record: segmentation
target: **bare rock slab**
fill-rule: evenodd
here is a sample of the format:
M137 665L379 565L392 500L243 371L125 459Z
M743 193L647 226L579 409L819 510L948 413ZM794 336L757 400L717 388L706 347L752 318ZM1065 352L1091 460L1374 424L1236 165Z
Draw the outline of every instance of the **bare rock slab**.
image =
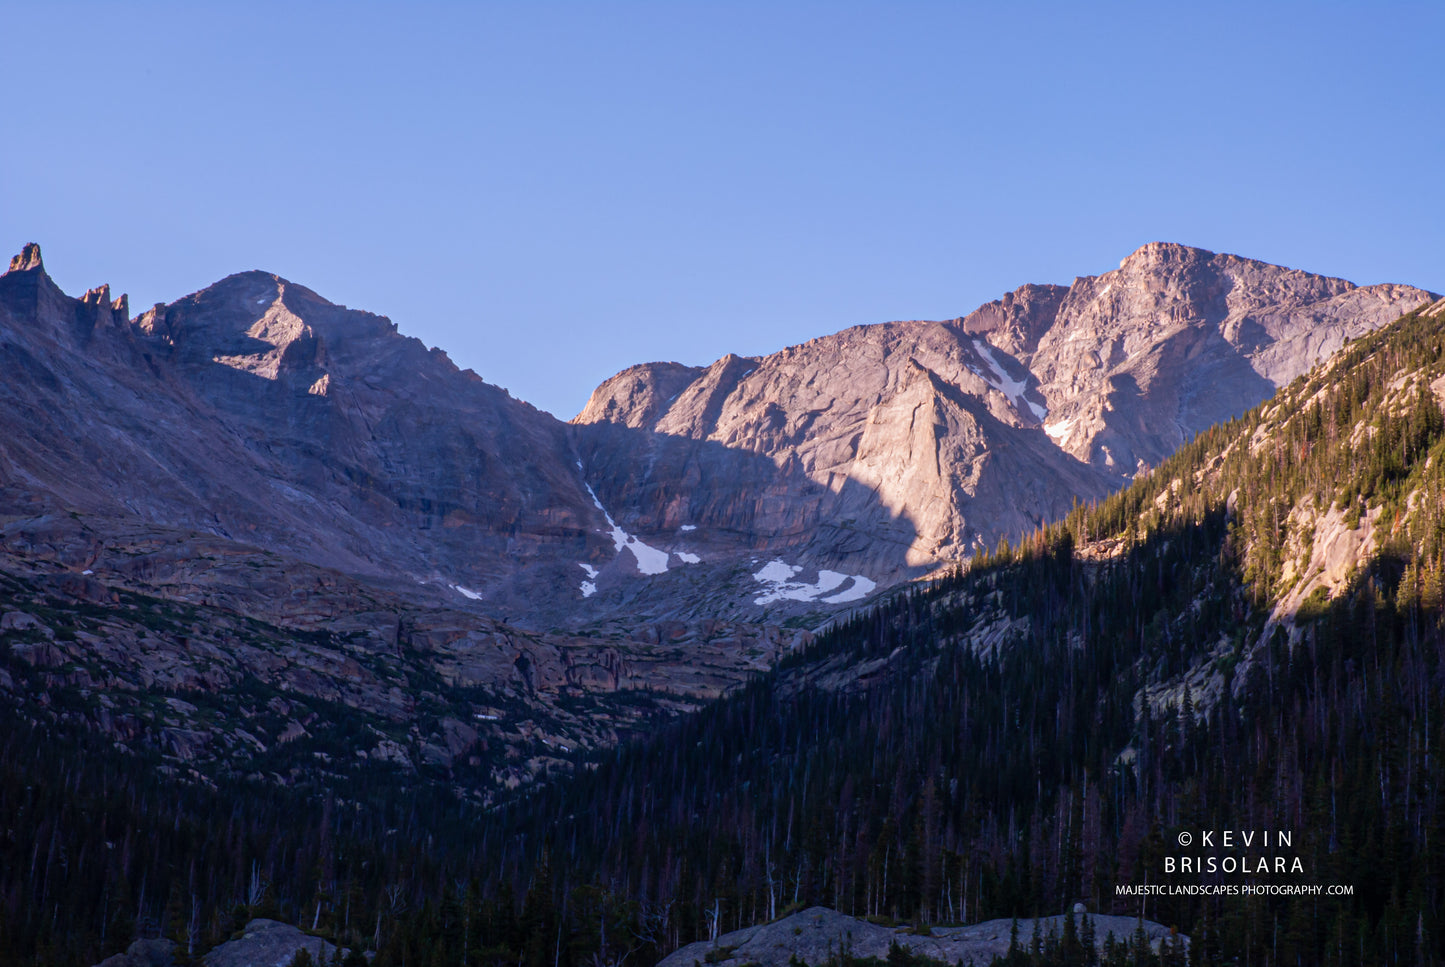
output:
M309 936L294 926L267 919L254 919L247 924L242 937L218 946L202 958L203 967L287 967L301 949L306 949L318 964L328 963L336 950L335 946L317 937Z
M659 962L659 967L740 967L749 963L764 967L787 967L794 959L805 964L821 964L844 952L861 959L872 958L886 959L893 943L922 956L948 963L986 963L1007 953L1014 921L1004 918L965 926L935 927L926 935L914 933L907 927L888 927L862 920L822 907L813 907L769 924L754 926L722 935L715 942L697 942L681 948ZM1126 941L1141 927L1155 950L1173 932L1161 924L1120 916L1080 914L1091 918L1099 945L1112 933L1116 941ZM1064 916L1037 918L1040 936L1064 934ZM1018 920L1019 943L1026 948L1036 927L1033 919Z

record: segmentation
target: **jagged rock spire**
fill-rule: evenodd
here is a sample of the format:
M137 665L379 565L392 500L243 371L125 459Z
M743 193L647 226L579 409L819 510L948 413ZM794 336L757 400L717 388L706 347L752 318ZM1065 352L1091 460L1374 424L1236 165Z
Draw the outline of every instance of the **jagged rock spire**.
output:
M129 312L128 295L122 294L112 301L109 284L103 284L87 291L79 300L84 306L92 306L101 311L97 313L96 320L103 322L108 321L124 323L129 321ZM109 314L108 320L105 314L106 310Z
M24 245L20 254L11 258L8 272L25 271L36 269L43 269L40 247L37 243L32 242Z

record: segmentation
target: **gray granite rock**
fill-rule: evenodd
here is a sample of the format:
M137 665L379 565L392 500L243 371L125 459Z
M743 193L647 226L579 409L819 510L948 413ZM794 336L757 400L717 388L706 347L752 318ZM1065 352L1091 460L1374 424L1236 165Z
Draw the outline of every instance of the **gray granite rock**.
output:
M242 937L219 945L202 958L203 967L287 967L301 949L307 950L319 967L328 963L337 948L320 938L310 936L293 926L268 919L254 919L246 925Z
M161 939L140 939L131 943L125 952L111 956L100 962L96 967L173 967L175 946L172 941Z
M995 920L967 926L935 927L926 932L914 932L911 928L881 926L822 907L814 907L770 923L721 935L716 942L697 942L681 948L659 962L659 967L741 967L750 963L765 967L786 967L795 958L805 964L819 964L844 951L860 958L886 958L891 945L897 944L923 956L948 963L985 964L1008 952L1013 920ZM1098 943L1101 947L1110 933L1118 941L1128 940L1141 926L1156 951L1160 943L1173 935L1168 927L1121 916L1091 916ZM1041 936L1064 933L1063 915L1038 919ZM1018 920L1019 943L1026 949L1034 931L1035 920Z

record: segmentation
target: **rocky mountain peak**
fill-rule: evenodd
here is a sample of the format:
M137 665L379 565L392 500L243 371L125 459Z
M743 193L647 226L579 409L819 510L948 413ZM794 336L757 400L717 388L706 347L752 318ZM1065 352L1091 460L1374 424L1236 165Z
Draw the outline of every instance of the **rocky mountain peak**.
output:
M9 265L8 272L18 272L29 271L37 269L43 271L43 265L40 247L37 243L31 242L23 246L22 251L11 259Z
M38 243L29 243L10 260L8 270L0 276L0 300L19 323L22 319L30 331L37 334L44 333L46 338L71 339L89 331L93 310L62 292L45 270ZM106 313L108 320L110 315L108 307Z
M1123 270L1145 271L1166 265L1183 265L1207 262L1216 256L1214 252L1177 243L1156 241L1145 244L1120 261L1119 268Z
M312 386L334 362L343 361L350 372L368 372L382 365L384 358L395 351L422 350L421 343L401 336L387 318L333 303L308 288L271 273L255 270L232 275L169 305L155 307L138 317L133 325L141 335L164 346L175 359L206 370L216 363L273 381L287 375Z
M701 375L705 369L674 362L652 362L629 367L599 385L592 393L586 405L572 422L578 424L609 422L635 428L654 422L679 393Z

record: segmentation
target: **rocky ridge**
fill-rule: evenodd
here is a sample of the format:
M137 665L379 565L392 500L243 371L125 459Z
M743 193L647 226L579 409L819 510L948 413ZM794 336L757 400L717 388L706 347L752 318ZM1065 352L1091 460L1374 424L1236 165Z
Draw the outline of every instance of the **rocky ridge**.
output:
M5 419L0 473L0 511L12 516L58 512L196 531L439 599L470 600L459 588L484 588L491 613L503 617L526 610L514 602L553 577L537 549L566 543L587 560L589 543L602 547L594 509L568 457L570 446L563 426L397 331L386 318L335 306L302 287L259 271L236 275L169 306L156 306L130 321L122 299L68 299L45 274L37 249L28 251L0 281L0 343L10 376L0 396Z
M287 967L302 949L309 953L313 963L319 966L333 962L333 958L347 953L321 938L307 935L295 926L268 919L254 919L247 924L241 936L218 946L202 957L203 967Z

